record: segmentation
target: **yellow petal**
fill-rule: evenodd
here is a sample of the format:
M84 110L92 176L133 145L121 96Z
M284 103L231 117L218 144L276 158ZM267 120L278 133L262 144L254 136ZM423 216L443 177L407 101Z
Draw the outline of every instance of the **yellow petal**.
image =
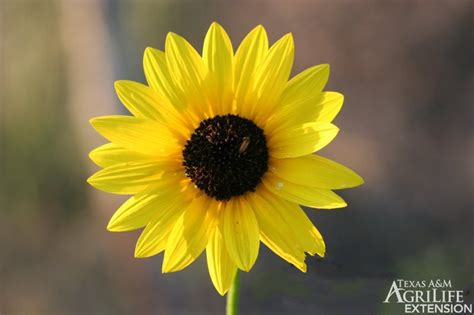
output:
M149 159L151 157L146 155L133 151L128 150L123 147L113 143L108 143L98 147L90 152L89 156L92 161L99 166L103 167L103 168L122 163Z
M180 174L175 175L171 174L167 174L166 176L156 181L149 190L141 194L138 194L128 199L115 213L110 220L107 227L108 231L128 231L143 227L158 215L164 212L170 203L176 199L180 200L184 197L178 198L181 192L179 182L184 176Z
M260 230L260 234L262 242L275 253L302 271L306 273L306 264L304 263L305 257L304 250L294 235L293 228L289 226L287 222L284 221L282 217L275 215L272 205L266 200L256 193L250 194L246 197L254 210Z
M173 223L176 221L179 216L174 216L174 213L170 213L170 220L161 222L155 221L150 222L145 228L137 241L135 249L134 258L145 258L153 256L158 254L165 250L168 237L173 227Z
M128 116L105 116L91 119L90 122L95 129L103 136L110 141L120 146L122 146L132 151L155 156L163 156L167 157L175 153L179 153L181 149L171 132L161 124L151 120L146 120Z
M220 222L211 235L206 249L207 265L212 282L219 293L223 295L229 290L237 271L237 267L233 262L228 253L224 242L222 220Z
M188 106L198 106L202 109L207 107L207 101L202 86L207 73L206 68L200 56L194 48L182 37L170 32L166 38L165 49L166 60L168 68L175 86L180 90L184 92L186 96L186 100L184 104L174 104L180 108L183 108Z
M251 207L246 202L242 202L241 198L233 198L226 204L223 215L224 238L227 250L231 258L237 267L245 271L249 271L257 259L259 247L259 227L254 213Z
M177 111L170 101L152 89L142 84L136 82L123 80L115 83L116 90L119 97L122 102L130 111L134 115L139 118L146 118L158 121L167 125L170 129L174 130L187 137L189 132L194 129L194 123L186 113Z
M179 164L174 165L169 162L161 162L151 161L147 161L140 161L127 163L123 163L108 167L101 170L93 175L87 180L89 184L98 189L108 192L119 194L134 194L142 191L162 177L167 172L178 171Z
M289 77L293 63L294 55L294 46L292 34L287 34L275 43L269 50L267 55L255 73L255 78L253 88L253 92L256 97L256 101L252 109L252 113L251 117L257 117L261 120L266 120L268 116L277 105Z
M317 100L311 99L306 99L299 103L297 103L287 106L280 106L275 110L275 114L269 118L270 119L261 125L268 131L275 132L281 132L285 129L311 122L326 122L330 123L336 116L339 112L342 106L344 100L344 96L337 92L322 92Z
M309 207L323 209L330 209L346 207L347 205L344 200L335 193L327 189L322 189L294 184L284 179L277 176L271 172L268 172L262 180L266 188L276 195L294 203Z
M117 232L134 230L142 227L149 223L157 210L157 204L156 202L158 195L149 195L141 194L136 196L133 196L124 203L121 206L114 214L108 223L107 230Z
M147 225L138 239L135 250L135 257L140 258L150 257L159 253L165 249L168 237L175 224L186 209L190 206L189 199L185 194L181 194L175 190L171 191L168 191L159 195L156 200L160 201L156 203L156 207L153 219Z
M233 51L232 44L226 32L218 23L215 22L211 24L205 38L203 48L203 60L210 72L210 77L213 84L212 89L214 94L213 97L214 106L219 108L221 114L226 114L230 112L232 103L233 69Z
M263 60L268 50L268 41L265 29L260 25L252 30L243 40L236 53L235 57L234 76L235 74L234 86L236 105L240 113L247 117L249 116L251 107L250 100L247 100L249 92L252 86L252 79L258 66Z
M339 112L342 106L344 101L344 97L342 94L335 92L323 92L315 108L315 120L320 121L331 122L336 116Z
M159 100L156 93L146 86L137 82L123 80L115 82L115 87L118 97L128 110L135 116L141 118L145 118L157 120L161 118L158 108Z
M330 69L329 64L322 64L307 69L297 75L289 81L287 83L283 92L281 101L283 106L295 106L302 102L310 100L314 101L318 99L322 90L328 81Z
M178 219L168 237L162 268L162 272L174 272L185 268L198 258L205 248L207 244L210 233L215 227L216 218L215 209L213 208L211 199L206 195L201 195L200 197L192 201L189 207Z
M145 75L148 83L151 88L168 99L173 105L179 107L179 105L185 103L185 97L182 90L176 87L173 82L166 61L165 53L159 50L149 47L145 50L143 63Z
M315 187L325 189L341 189L354 187L364 183L363 179L353 171L343 165L317 155L309 155L309 156L287 159L272 159L270 163L270 170L278 176L291 182L299 185Z
M315 122L301 125L286 129L280 129L280 131L271 133L268 137L268 145L270 155L277 158L292 158L310 154L321 149L332 141L336 136L339 130L336 126L330 123L322 122Z
M312 223L302 209L296 204L277 197L276 195L263 188L262 188L260 193L263 197L271 206L274 217L278 217L283 221L293 230L293 234L303 250L311 254L312 255L317 254L323 258L325 251L325 244L320 233Z
M326 83L329 75L329 65L320 65L308 69L299 74L289 81L283 93L281 102L279 106L275 108L274 115L266 121L265 128L269 130L276 129L281 129L309 122L320 121L331 122L335 117L341 108L343 101L343 95L336 92L320 92Z

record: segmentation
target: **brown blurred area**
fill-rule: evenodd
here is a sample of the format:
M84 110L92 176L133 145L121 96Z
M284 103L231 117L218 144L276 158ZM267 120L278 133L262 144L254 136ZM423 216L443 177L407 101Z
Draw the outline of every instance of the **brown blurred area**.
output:
M88 119L95 116L125 112L114 94L113 82L119 78L143 82L142 55L146 46L163 49L166 32L172 31L184 36L199 50L211 21L219 21L229 33L235 47L249 30L259 23L265 26L272 42L289 31L293 33L296 46L294 74L317 63L331 63L331 75L327 90L341 91L345 96L345 104L335 123L342 129L336 140L321 153L351 167L365 178L366 185L341 193L350 204L347 208L333 211L307 210L325 238L328 249L327 259L307 258L308 273L302 274L262 247L257 263L250 273L242 275L242 314L399 314L400 309L382 303L393 279L451 279L458 289L472 290L474 284L473 207L474 149L473 132L474 84L474 1L328 1L184 1L0 0L0 315L54 314L223 314L225 300L212 287L203 257L183 272L161 275L161 255L146 260L133 258L134 245L139 232L111 233L105 230L109 217L124 198L95 191L84 180L97 169L86 156L91 149L104 142L89 126Z

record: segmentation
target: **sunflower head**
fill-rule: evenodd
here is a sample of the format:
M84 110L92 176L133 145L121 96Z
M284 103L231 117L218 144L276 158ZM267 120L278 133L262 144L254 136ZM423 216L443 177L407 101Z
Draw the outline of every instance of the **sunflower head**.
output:
M238 269L249 271L256 261L261 243L305 273L305 254L324 256L325 245L321 235L300 206L322 209L344 208L346 204L333 190L357 186L363 183L362 178L349 169L335 162L315 154L335 138L339 129L331 123L342 106L343 96L336 92L322 91L329 77L329 66L324 64L312 67L289 79L294 55L293 37L289 33L269 47L265 29L258 25L242 41L235 52L227 34L219 24L213 22L205 38L201 55L185 39L173 33L167 35L164 52L150 47L145 50L144 67L147 84L119 80L115 85L118 96L132 116L100 116L91 120L93 127L110 142L95 149L90 154L90 159L103 168L87 180L91 185L103 191L131 196L113 215L108 225L109 231L126 231L143 228L135 249L135 257L149 257L164 251L163 272L178 271L188 266L205 251L211 279L220 295L227 292Z

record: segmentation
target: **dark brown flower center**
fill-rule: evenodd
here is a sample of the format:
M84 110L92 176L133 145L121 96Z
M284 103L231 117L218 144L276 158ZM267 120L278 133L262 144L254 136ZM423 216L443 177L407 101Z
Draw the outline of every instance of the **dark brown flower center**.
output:
M185 173L195 184L199 188L209 196L219 200L229 200L231 197L241 195L249 191L253 191L261 181L261 178L268 169L268 151L263 130L250 120L236 115L229 114L224 116L217 116L202 121L184 147L183 154Z

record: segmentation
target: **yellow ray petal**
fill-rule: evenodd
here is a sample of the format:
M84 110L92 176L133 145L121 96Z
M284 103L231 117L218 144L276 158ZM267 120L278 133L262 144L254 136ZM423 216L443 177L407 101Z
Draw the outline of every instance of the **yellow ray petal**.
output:
M336 117L340 110L343 104L344 100L344 96L337 92L321 92L321 97L316 105L315 112L315 120L319 121L323 121L330 122Z
M287 82L281 100L283 106L287 105L288 106L294 105L309 99L318 99L321 92L328 81L330 70L329 64L321 64L309 68L303 71Z
M147 160L145 161L140 161L127 163L123 163L111 166L101 170L93 175L87 180L89 184L100 190L118 194L134 194L139 193L158 180L167 172L177 172L179 169L179 164L168 162L160 162Z
M201 113L205 109L209 110L208 103L203 86L204 79L207 73L206 68L200 56L194 48L182 37L173 33L168 33L165 44L165 52L167 65L174 83L177 88L185 93L187 101L183 104L174 104L181 108L189 107L197 111L196 113Z
M105 116L91 119L90 122L95 129L103 136L110 141L120 146L122 146L132 151L155 156L161 156L168 157L173 154L180 153L181 148L172 133L163 125L151 120L146 120L128 116Z
M270 170L278 176L291 182L299 185L315 187L325 189L341 189L354 187L364 183L363 179L353 171L343 165L317 155L307 155L309 156L287 159L272 159L270 163Z
M311 254L312 255L317 254L322 257L324 257L325 251L325 244L320 233L310 220L302 209L296 204L277 197L277 196L266 189L262 187L260 193L272 207L273 215L280 218L293 230L293 234L303 250Z
M136 196L133 196L124 203L121 206L114 214L108 223L107 230L115 232L118 232L134 230L143 227L149 223L155 214L155 211L158 210L156 201L159 199L157 195L151 195L141 194Z
M281 197L291 202L309 207L323 209L330 209L346 207L347 205L342 198L330 190L298 185L290 182L277 176L271 172L268 172L262 180L266 188L276 195Z
M228 253L224 243L222 219L220 221L210 237L206 250L207 263L209 272L212 282L219 293L223 295L229 290L237 271L237 267L233 262Z
M291 126L299 125L303 123L316 121L318 102L321 98L321 92L328 80L329 76L330 68L328 64L322 64L307 69L297 75L287 82L281 98L280 105L275 108L273 116L267 121L265 126L267 130L277 129L281 130Z
M212 204L212 200L206 195L202 195L191 202L189 207L178 219L168 237L163 263L162 270L165 273L178 271L186 267L199 257L205 248L207 244L210 233L215 227L216 218L215 209Z
M212 100L214 104L218 109L218 114L225 114L229 113L231 109L233 96L232 92L233 82L233 51L232 44L226 32L218 23L215 22L211 24L205 38L203 48L203 60L210 72L210 79L212 82Z
M256 117L258 121L266 120L270 114L277 105L289 77L293 63L294 55L294 46L292 34L287 34L275 43L269 50L267 55L255 73L255 78L253 88L253 92L256 98L252 111L251 117Z
M110 220L107 227L108 231L128 231L143 227L147 224L154 218L156 219L157 214L163 213L171 202L176 199L181 200L185 198L178 196L181 194L180 187L181 189L180 180L185 176L181 174L168 174L155 182L147 191L129 198L115 213Z
M149 87L139 83L131 81L117 81L115 85L118 95L122 102L136 117L156 120L167 125L169 129L176 131L180 135L184 136L186 141L190 133L194 128L195 121L185 112L178 112L174 106L165 98L161 96Z
M153 219L147 225L138 239L135 250L135 257L141 258L148 257L158 254L165 249L168 237L179 218L190 205L190 200L186 194L180 194L177 190L169 191L161 193L157 200L159 200Z
M151 158L151 156L142 154L137 152L128 150L123 147L113 143L108 143L103 145L96 148L89 153L89 157L94 163L103 168L122 163L126 162L130 162L149 159Z
M116 93L121 101L130 112L135 116L139 118L146 118L155 120L159 120L161 117L158 107L160 100L158 99L158 95L146 86L137 82L123 80L115 82Z
M158 254L165 250L168 237L173 227L173 223L176 221L179 216L174 216L175 213L170 213L169 220L161 222L155 221L150 222L145 228L137 241L134 254L134 258L145 258L153 256Z
M248 100L248 95L252 85L252 79L257 68L263 60L268 50L268 41L265 29L260 25L252 30L243 40L236 53L235 57L234 76L235 74L234 86L236 105L238 109L238 113L249 118L251 106L251 100Z
M335 125L325 122L315 122L313 123L308 123L290 128L285 129L281 129L277 132L269 133L268 140L269 154L274 157L279 158L292 158L310 154L321 149L331 142L336 136L339 130Z
M149 47L145 50L143 62L145 75L148 83L151 88L168 99L174 106L178 107L186 102L186 99L183 91L176 87L172 80L166 61L165 53L159 50Z
M295 236L292 228L285 222L281 216L275 215L272 205L257 193L246 195L247 200L251 205L254 210L260 230L260 234L262 242L275 253L299 269L303 272L306 272L306 264L304 263L305 257L304 250Z
M255 262L258 255L259 245L259 227L254 213L251 207L247 203L242 202L241 198L233 198L226 204L223 215L223 228L225 244L229 255L237 267L245 271L249 271Z
M323 92L318 94L314 98L303 97L291 103L283 104L275 109L274 115L263 125L266 130L283 130L291 126L295 126L310 122L320 121L327 122L331 122L336 117L342 106L344 99L342 94L335 92Z

